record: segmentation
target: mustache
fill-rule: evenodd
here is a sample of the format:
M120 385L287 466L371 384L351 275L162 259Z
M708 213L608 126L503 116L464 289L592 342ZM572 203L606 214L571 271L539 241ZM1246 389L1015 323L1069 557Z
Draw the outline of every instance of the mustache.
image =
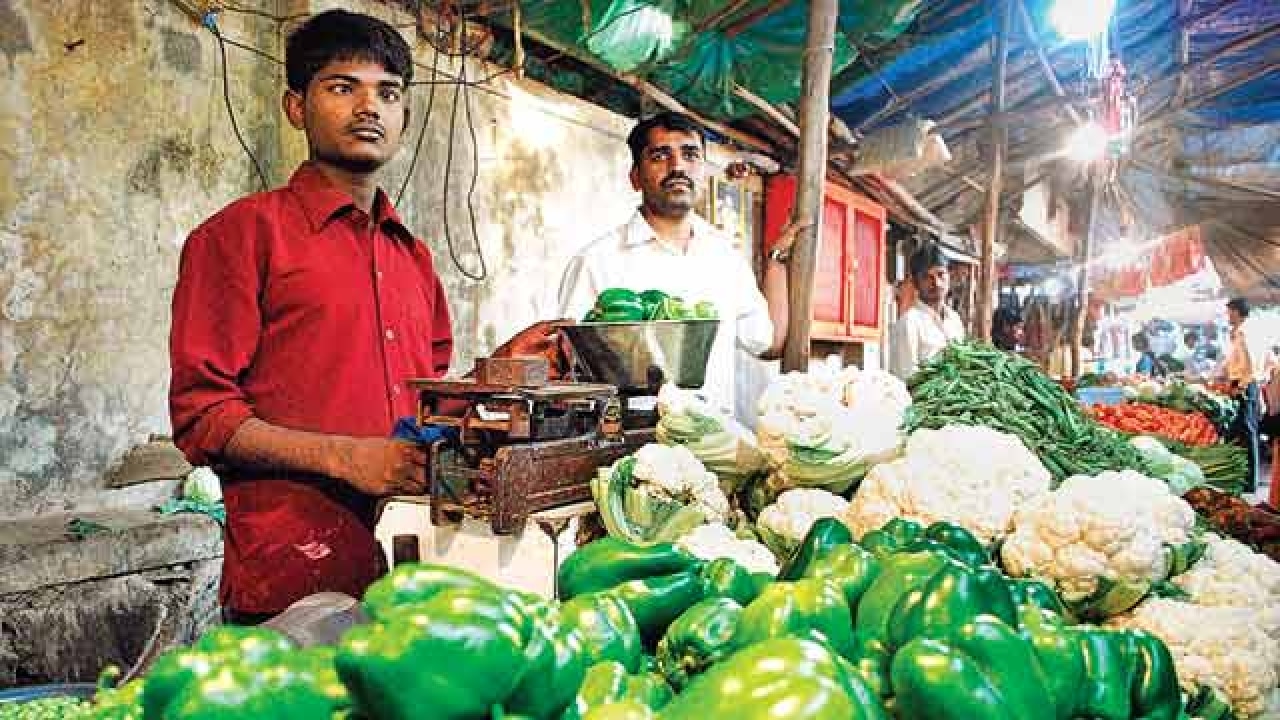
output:
M682 181L686 183L691 188L695 186L691 178L682 173L673 173L662 180L661 187L666 189L672 186L677 182Z

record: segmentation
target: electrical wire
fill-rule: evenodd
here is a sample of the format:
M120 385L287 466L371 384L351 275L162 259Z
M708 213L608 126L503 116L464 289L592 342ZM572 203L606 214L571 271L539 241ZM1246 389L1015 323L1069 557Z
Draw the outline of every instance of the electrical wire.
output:
M450 258L457 269L468 279L478 282L487 279L487 266L479 239L473 203L473 198L479 172L478 151L478 141L471 112L470 97L466 82L466 57L461 60L459 76L462 81L456 85L451 109L444 174L442 206L444 214L444 227L446 243ZM466 203L471 224L474 245L480 266L479 272L475 273L464 267L457 253L449 220L449 192L454 152L458 107L460 96L464 101L472 143L473 171L468 190ZM465 24L465 16L461 21Z
M426 110L417 136L409 165L395 200L395 205L398 209L413 176L420 153L433 111L435 96L435 82L426 83L432 87L427 102ZM434 54L431 69L434 78L438 71L439 58L441 54L433 43Z
M252 163L261 184L262 191L266 191L269 187L265 172L243 136L239 127L230 95L228 61L226 49L227 43L217 25L216 17L209 13L204 19L204 23L218 41L221 62L223 94L226 107L233 131L241 147Z

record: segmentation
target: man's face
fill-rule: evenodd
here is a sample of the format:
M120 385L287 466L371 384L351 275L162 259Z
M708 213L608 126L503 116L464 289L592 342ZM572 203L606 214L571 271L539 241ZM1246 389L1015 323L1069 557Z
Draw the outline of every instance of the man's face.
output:
M393 157L398 148L407 118L404 79L386 71L379 63L361 60L332 61L317 73L303 95L287 90L284 101L286 113L292 125L305 131L313 160L350 172L365 174L375 171Z
M701 137L694 133L653 128L649 132L647 146L640 156L639 163L633 167L630 176L633 188L641 192L644 206L650 212L663 217L683 217L693 208L705 176L705 164Z
M935 266L915 278L921 300L930 305L936 305L944 300L949 289L949 270L944 266Z
M1241 313L1233 307L1227 307L1227 313L1229 324L1233 327L1238 327L1242 321Z

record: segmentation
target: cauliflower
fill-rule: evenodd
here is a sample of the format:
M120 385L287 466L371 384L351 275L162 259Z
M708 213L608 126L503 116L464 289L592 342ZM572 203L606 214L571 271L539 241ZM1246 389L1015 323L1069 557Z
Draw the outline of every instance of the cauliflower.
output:
M669 384L663 386L659 393L657 407L660 417L656 430L656 438L662 445L684 445L719 479L721 487L726 493L734 493L745 481L765 470L765 459L753 435L732 417L724 415L693 393Z
M817 520L826 517L840 517L850 504L844 498L824 490L809 488L797 488L783 492L775 503L763 509L757 520L757 528L766 544L780 558L789 557Z
M1188 571L1171 580L1190 596L1189 601L1203 606L1250 608L1255 613L1257 626L1280 643L1280 564L1235 540L1210 533L1205 536L1207 546L1203 558Z
M1052 582L1066 601L1079 604L1092 597L1105 601L1096 607L1104 616L1126 610L1144 594L1147 586L1165 578L1171 558L1166 545L1178 546L1191 542L1195 519L1194 512L1186 502L1172 494L1162 481L1128 470L1121 472L1105 472L1097 476L1072 476L1055 491L1029 501L1013 517L1014 530L1000 550L1005 569L1012 576L1032 575ZM1117 583L1126 584L1127 606L1119 607L1126 599L1120 596L1107 600L1105 596Z
M724 558L732 559L748 571L754 573L766 573L776 576L779 571L779 566L772 552L760 542L738 538L729 527L721 523L713 523L697 527L679 539L677 545L698 558L708 561Z
M650 444L602 469L591 482L592 493L604 523L610 534L633 543L672 541L692 528L708 522L727 522L731 514L730 504L715 475L709 472L687 447Z
M1237 717L1247 720L1251 718L1276 717L1280 707L1275 701L1275 689L1280 683L1280 642L1255 628L1256 613L1247 607L1211 607L1171 599L1151 598L1136 607L1131 613L1114 618L1107 624L1145 630L1164 640L1173 657L1180 683L1189 693L1200 684L1212 688L1230 703Z
M757 431L761 448L769 460L771 471L770 486L776 490L798 487L819 487L835 492L844 492L873 465L894 458L901 443L900 429L911 397L899 379L878 370L861 370L855 366L841 367L835 363L817 363L809 373L788 373L775 380L762 395L758 407L760 415Z
M1026 503L1049 492L1051 474L1017 437L984 427L950 426L938 430L922 429L908 437L903 457L874 467L863 481L842 518L858 538L898 516L927 525L944 520L963 526L984 542L990 542L1008 532L1013 513Z

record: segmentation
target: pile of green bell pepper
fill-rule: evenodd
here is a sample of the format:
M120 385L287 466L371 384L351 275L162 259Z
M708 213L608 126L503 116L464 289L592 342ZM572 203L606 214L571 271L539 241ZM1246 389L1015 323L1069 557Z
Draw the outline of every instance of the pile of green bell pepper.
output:
M638 293L627 288L608 288L600 293L595 304L584 318L583 322L637 322L667 320L716 319L718 314L713 304L704 301L688 304L682 298L654 289L647 290Z
M350 720L541 720L874 719L947 720L962 718L1142 720L1183 720L1191 707L1216 720L1230 720L1230 710L1210 692L1183 701L1167 647L1149 633L1075 625L1054 593L1038 581L1001 576L982 545L960 527L895 521L855 544L843 524L826 518L815 523L776 578L753 575L730 560L703 561L670 544L632 545L610 537L575 551L557 573L558 601L504 589L472 573L435 565L402 565L373 585L362 601L370 621L347 632L338 647L299 649L278 633L252 628L219 628L190 647L163 655L143 681L101 692L90 718L97 720L166 720L245 717Z

